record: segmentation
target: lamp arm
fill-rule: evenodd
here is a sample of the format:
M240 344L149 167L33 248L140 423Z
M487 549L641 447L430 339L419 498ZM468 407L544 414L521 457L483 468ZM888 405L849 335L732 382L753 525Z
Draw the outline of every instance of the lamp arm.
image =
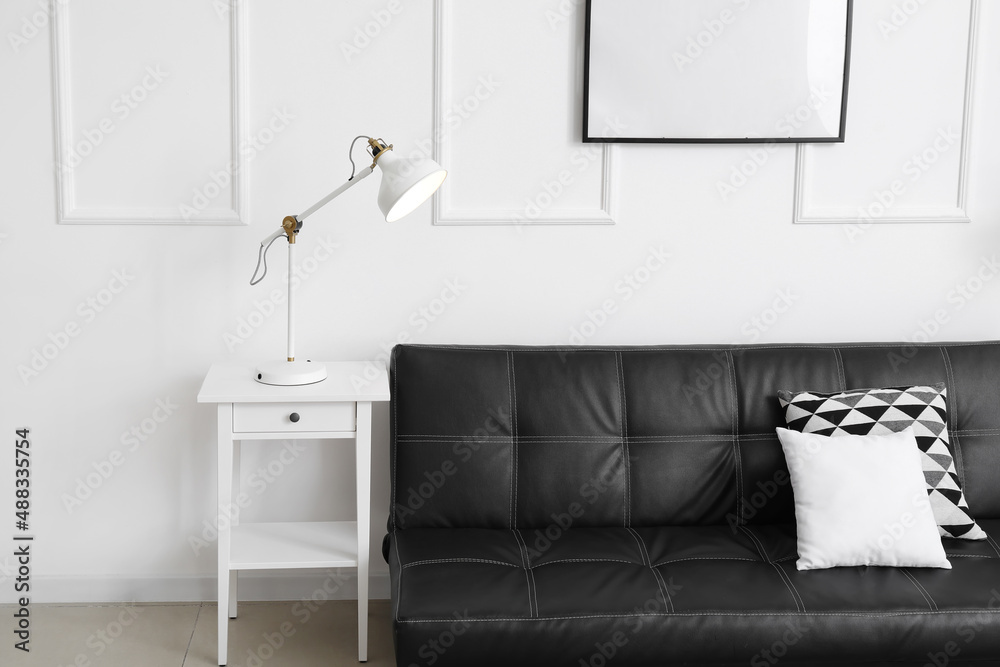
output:
M374 166L370 169L366 170L362 169L356 176L349 180L302 213L295 217L301 222L334 199L342 194L368 176L374 171Z
M363 170L362 171L326 196L318 202L294 218L298 224L298 228L292 231L297 233L303 220L314 213L334 199L342 194L372 173L374 169ZM265 247L280 236L287 235L288 231L284 225L282 227L261 241L261 246Z

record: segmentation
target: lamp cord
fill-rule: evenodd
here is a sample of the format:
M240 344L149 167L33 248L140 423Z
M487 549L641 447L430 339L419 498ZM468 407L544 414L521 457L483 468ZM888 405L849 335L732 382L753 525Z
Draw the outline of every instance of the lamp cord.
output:
M267 271L266 256L267 251L276 240L283 237L287 238L287 235L280 235L271 240L266 247L261 243L258 256L258 262L250 282L251 287L262 281L266 275ZM264 270L260 277L256 279L257 273L261 267L262 262Z
M265 247L262 243L260 247L257 264L249 285L254 286L263 280L267 273L266 254L271 245L279 238L283 236L287 238L287 234L273 238ZM353 151L357 141L361 139L371 139L366 135L358 135L352 142L349 149L349 157L352 167L351 175L348 180L353 180L356 172L356 165L353 159ZM263 264L263 272L258 279L257 274L260 269Z
M349 159L351 163L352 167L351 175L348 180L353 180L356 171L356 167L355 163L353 159L353 153L354 147L359 139L370 139L370 137L363 135L359 135L353 140L349 149Z

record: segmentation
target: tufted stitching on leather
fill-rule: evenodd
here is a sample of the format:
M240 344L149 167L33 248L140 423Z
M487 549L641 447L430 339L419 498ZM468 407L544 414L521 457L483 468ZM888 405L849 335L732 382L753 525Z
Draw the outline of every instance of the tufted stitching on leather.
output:
M732 560L745 561L757 563L762 562L758 559L739 557L723 557L691 557L675 559L660 562L652 566L655 568L663 566L668 564L680 562L700 560Z
M845 373L845 369L842 356L838 348L834 348L834 351L837 368L842 391L847 391L847 386Z
M400 565L403 569L416 566L446 563L479 563L500 565L515 568L519 568L517 564L508 563L492 559L472 558L444 558L440 559L426 559L412 562Z
M998 547L997 543L991 535L987 534L987 542L991 545L1000 558L1000 547Z
M532 613L532 592L533 588L532 584L533 580L528 562L528 558L527 549L518 530L512 528L511 531L514 534L522 560L522 567L525 573L527 587L529 607L529 615L538 618L537 607L537 596L535 599L535 611Z
M802 612L806 611L804 603L790 579L780 565L770 559L762 543L752 531L751 529L745 526L740 526L741 530L748 536L755 545L763 559L774 568L782 582L783 582L791 595L798 611Z
M600 618L672 617L789 617L793 616L822 617L845 617L880 618L922 616L953 616L959 613L1000 615L1000 610L988 609L949 609L951 610L894 612L799 612L795 613L766 611L752 612L734 612L712 611L656 613L657 612L629 614L594 614L574 616L550 616L526 619L513 617L476 619L463 617L463 622L506 622L580 620ZM400 623L455 623L454 617L441 619L421 619L399 620Z
M797 553L796 555L786 556L781 558L775 559L772 560L773 563L777 563L786 561L798 558L798 557Z
M908 570L907 568L903 567L900 570L918 590L928 604L931 610L938 610L938 607L930 594Z
M798 611L805 612L806 610L804 603L796 588L788 575L781 566L773 562L769 562L776 571L789 590L793 598L793 601L796 605Z
M650 566L650 561L644 547L644 543L640 539L639 535L630 527L626 528L638 547L643 566Z
M515 500L514 481L516 473L517 460L516 421L516 415L515 410L516 402L516 398L512 388L512 378L513 372L512 353L508 352L506 356L508 376L508 396L510 404L511 426L511 469L509 499L509 528L514 529L514 520Z
M403 573L403 568L400 567L397 579L397 592L395 602L394 617L397 622L400 622L399 610L401 598L401 589ZM399 553L397 531L393 529L392 540L396 554L397 562L402 566L402 560Z
M948 410L949 420L957 428L958 400L955 379L950 357L946 348L940 347L940 352L944 361L948 378ZM952 431L951 448L959 480L963 490L966 484L964 465L959 435L957 431Z
M631 526L630 469L630 461L628 445L627 418L627 406L623 364L621 354L616 352L616 373L618 374L621 412L621 423L620 427L623 457L624 476L623 495L623 515L624 527Z
M516 374L514 360L514 353L510 352L511 370L511 381L513 394L512 417L513 422L512 429L513 433L514 469L513 506L513 521L515 525L518 519L517 512L517 506L519 488L518 465L519 467L518 424L517 405Z
M993 559L996 557L990 555L970 554L946 554L948 559L952 558L961 557L980 558Z
M652 566L650 558L643 539L635 530L630 527L627 529L633 536L639 546L644 565L650 569L657 584L660 593L667 605L671 613L675 612L672 600L668 589L665 585L658 571Z
M518 529L516 531L517 535L524 547L524 556L528 571L530 575L531 587L529 594L530 596L533 590L534 604L535 604L536 616L540 615L537 594L537 585L534 578L533 567L530 561L530 554L526 542Z
M558 563L587 563L591 562L600 563L623 563L640 567L645 567L644 563L637 563L630 561L621 559L601 558L568 558L564 559L558 559L536 564L530 567L536 569L545 566Z
M743 504L743 488L741 456L740 450L738 426L738 391L735 374L735 362L731 353L727 352L726 356L729 369L732 392L732 441L734 453L734 460L736 483L736 509L737 525L743 525L744 521Z

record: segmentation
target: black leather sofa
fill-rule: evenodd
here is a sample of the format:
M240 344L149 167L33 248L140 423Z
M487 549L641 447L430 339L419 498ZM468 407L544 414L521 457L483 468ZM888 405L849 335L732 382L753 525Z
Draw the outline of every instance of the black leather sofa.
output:
M383 550L390 566L397 665L460 666L875 665L998 665L1000 655L1000 342L929 345L779 345L736 347L526 348L522 347L396 346L391 360L391 516ZM944 540L953 570L862 567L797 572L794 514L785 461L773 429L784 424L776 397L777 389L831 390L942 382L948 386L951 442L970 508L991 539L980 542Z

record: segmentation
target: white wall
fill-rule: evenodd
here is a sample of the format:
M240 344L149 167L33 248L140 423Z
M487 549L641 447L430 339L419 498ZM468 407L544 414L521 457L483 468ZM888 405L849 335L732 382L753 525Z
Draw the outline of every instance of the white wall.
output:
M34 0L6 0L0 14L5 159L0 162L0 306L4 313L0 427L8 443L16 426L32 428L36 601L213 599L215 545L195 553L188 543L214 515L215 476L214 410L194 400L209 364L282 357L285 318L275 314L232 351L224 340L280 282L280 249L267 285L248 287L258 242L287 214L298 212L347 178L346 147L357 133L378 133L406 153L434 134L435 18L432 0L407 0L369 45L345 56L344 48L376 13L401 6L387 0L242 2L248 21L246 129L258 133L281 108L295 117L249 164L248 209L214 203L221 217L242 217L247 225L57 225L49 28L16 44L27 20L48 21ZM382 223L374 204L375 182L362 184L309 221L300 250L309 254L326 236L340 247L302 286L299 350L315 359L365 359L380 354L403 332L420 342L542 344L580 342L573 334L609 298L617 311L585 341L598 344L884 341L912 340L936 314L943 321L931 340L996 339L1000 291L991 263L1000 240L1000 42L1000 2L983 0L972 125L967 223L846 225L794 224L796 148L779 146L747 184L723 201L717 189L748 157L748 146L620 146L613 151L614 225L434 226L430 204L396 226ZM72 101L67 123L71 133L93 127L110 100L135 85L134 76L159 57L178 71L98 148L77 181L77 206L126 215L167 210L205 184L209 170L226 160L230 133L228 52L212 39L226 39L225 0L171 4L177 14L155 20L147 12L86 14L68 26ZM441 70L455 102L471 93L480 75L504 82L464 123L449 128L450 210L499 219L539 192L546 178L583 146L577 144L581 1L505 1L506 18L497 15L497 3L447 0L450 59ZM864 0L857 9L848 144L805 152L808 173L799 194L817 208L865 206L888 175L960 113L967 28L969 1L897 2L921 8L896 32L883 37L878 22L892 16L894 1ZM352 513L352 458L340 445L315 444L258 497L245 519L345 519ZM377 555L387 513L387 409L376 411L372 547ZM603 173L595 166L553 204L553 217L567 221L600 211ZM950 157L908 193L910 207L935 211L957 192L958 157ZM117 449L125 463L69 513L62 498ZM153 415L157 399L177 405L170 417L133 452L121 442L122 434ZM71 323L80 329L38 375L23 380L17 370ZM251 596L286 598L309 593L308 579L260 578L244 590ZM638 292L621 289L619 283L647 260L652 247L671 257ZM0 535L12 533L12 456L0 455L0 508L9 508ZM102 296L117 270L134 277L98 314L78 305ZM452 280L463 286L459 298L431 323L421 316ZM245 447L244 480L275 457L276 449ZM792 306L774 322L767 311L781 292L792 294ZM857 161L887 165L859 184ZM386 595L385 567L376 555L375 593ZM901 89L914 97L904 108L885 102ZM534 95L547 79L562 100ZM907 56L922 50L938 50L938 60ZM13 598L8 580L0 583L0 601ZM971 301L957 297L960 284L976 292Z

